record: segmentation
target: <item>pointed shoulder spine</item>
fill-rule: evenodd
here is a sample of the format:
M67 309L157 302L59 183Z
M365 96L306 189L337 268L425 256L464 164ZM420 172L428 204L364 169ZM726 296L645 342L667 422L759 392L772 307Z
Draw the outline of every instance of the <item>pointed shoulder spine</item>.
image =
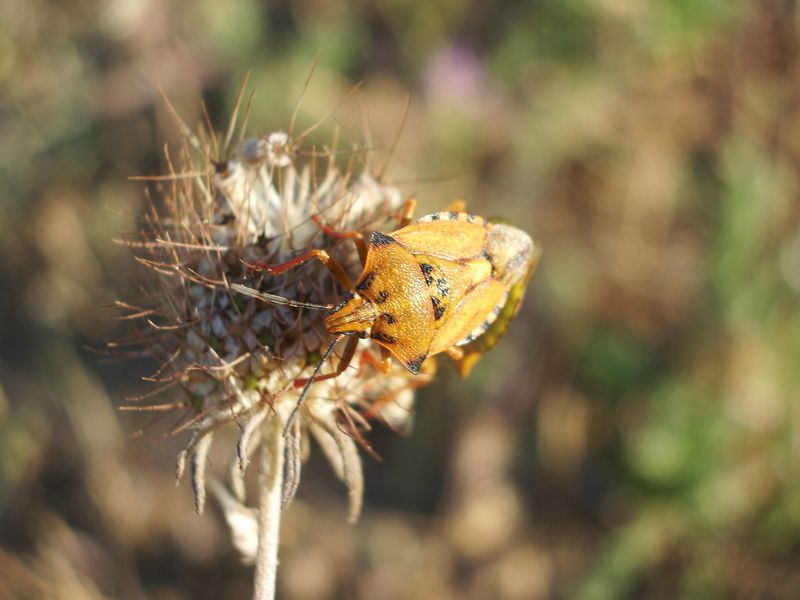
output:
M392 244L396 244L397 242L394 238L383 233L376 231L371 233L370 238L370 245L377 246L384 246Z

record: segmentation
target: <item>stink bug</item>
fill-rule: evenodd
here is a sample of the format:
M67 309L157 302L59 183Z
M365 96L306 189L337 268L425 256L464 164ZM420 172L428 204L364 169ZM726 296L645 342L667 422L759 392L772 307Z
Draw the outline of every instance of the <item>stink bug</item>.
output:
M507 293L505 303L493 312L496 316L495 320L487 325L483 333L472 340L458 345L463 352L463 356L457 361L457 368L460 375L465 378L470 372L482 355L492 349L509 328L511 321L519 311L527 285L534 272L541 254L540 248L534 245L532 262L521 269L514 270L513 276L507 278L510 283ZM505 221L497 218L489 218L489 223L505 226L509 226ZM505 262L502 257L495 256L495 263L501 263ZM514 245L510 243L505 246L511 252ZM510 260L510 255L506 255L506 261Z
M412 374L418 374L426 358L445 352L455 361L461 374L466 375L484 352L491 348L505 331L519 308L526 284L536 267L541 251L526 232L509 225L486 220L459 210L434 213L408 224L415 204L412 199L406 205L400 228L388 234L373 231L366 240L359 232L337 232L317 222L325 233L337 238L354 240L363 264L362 273L354 284L339 263L322 249L311 249L286 262L272 266L260 263L253 267L278 275L311 259L318 259L348 291L337 305L315 305L266 294L234 283L232 289L263 300L300 307L328 310L324 320L327 331L335 336L316 365L310 378L295 381L303 389L289 422L304 402L313 383L338 376L349 366L359 339L369 338L380 344L382 359L378 366L388 371L392 355ZM334 372L319 375L321 367L342 337L350 338Z

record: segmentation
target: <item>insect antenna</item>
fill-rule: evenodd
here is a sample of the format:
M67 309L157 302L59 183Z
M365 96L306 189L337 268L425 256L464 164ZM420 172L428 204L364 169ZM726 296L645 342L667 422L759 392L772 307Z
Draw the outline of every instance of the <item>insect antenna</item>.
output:
M252 288L239 284L233 283L228 287L234 291L268 303L284 305L299 308L303 308L315 310L330 310L334 305L324 305L305 302L290 299L285 297L256 290Z
M312 385L315 381L323 364L329 357L335 346L344 336L344 333L336 336L327 348L320 359L317 363L310 377L303 388L299 398L288 419L284 428L284 436L288 435L299 410L305 401Z

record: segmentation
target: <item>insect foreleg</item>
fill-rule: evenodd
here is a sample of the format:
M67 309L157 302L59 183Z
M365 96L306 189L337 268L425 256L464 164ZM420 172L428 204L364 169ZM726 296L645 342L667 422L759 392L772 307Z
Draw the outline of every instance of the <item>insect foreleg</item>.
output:
M353 282L336 259L330 256L325 250L319 249L311 249L286 262L275 265L269 265L263 262L259 262L252 265L259 269L265 270L271 274L278 275L283 273L290 269L313 259L320 260L345 289L353 289Z
M391 355L385 348L381 346L380 351L381 356L380 359L376 358L370 350L364 350L361 355L359 369L363 369L364 365L368 364L372 366L380 372L384 374L389 373L391 369Z
M398 228L402 228L407 226L410 222L413 214L416 208L417 203L416 198L411 198L407 199L397 217L398 221Z
M322 223L318 216L314 215L311 218L322 230L325 234L334 239L352 239L356 246L362 264L365 262L368 246L362 234L357 231L338 231L329 226Z
M350 336L346 345L344 351L336 369L333 372L321 375L317 375L315 370L315 374L310 378L299 379L294 382L295 387L301 387L307 385L309 381L317 382L338 377L347 369L351 362L355 352L359 338L355 336Z

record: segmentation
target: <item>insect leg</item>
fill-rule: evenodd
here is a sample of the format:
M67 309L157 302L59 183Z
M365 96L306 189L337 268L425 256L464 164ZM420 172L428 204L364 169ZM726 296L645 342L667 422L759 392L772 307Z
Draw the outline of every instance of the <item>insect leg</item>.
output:
M456 362L456 367L459 374L462 378L466 378L483 355L483 352L473 351L466 352L461 360Z
M466 211L466 202L462 199L459 198L452 201L448 206L446 210L450 212L462 213Z
M417 200L413 197L406 200L401 210L398 214L398 229L405 227L410 223L412 216L416 208Z
M360 232L356 231L338 231L329 226L322 223L319 217L314 214L311 218L322 230L325 234L334 239L353 239L360 257L362 264L364 264L367 251L367 244Z
M295 387L301 387L306 385L310 382L316 382L335 378L342 374L348 367L354 355L359 338L355 336L351 336L348 340L341 358L336 369L333 372L322 375L318 375L316 369L314 375L310 378L299 379L294 382Z
M464 351L462 349L455 346L451 346L451 347L444 350L447 355L455 361L458 361L462 359L464 355Z
M352 281L345 271L336 259L330 256L325 250L319 249L311 249L286 262L275 265L268 265L263 262L255 263L252 267L266 271L273 275L279 275L292 268L308 261L312 259L316 259L323 263L337 280L347 289L353 289L354 285Z
M379 371L384 374L388 373L391 369L391 355L385 348L381 347L381 355L380 359L376 358L369 350L365 350L361 355L360 364L359 368L362 369L365 364L369 364Z
M430 383L436 370L435 360L431 358L425 361L423 369L425 374L421 372L420 376L413 377L409 379L405 387L391 391L384 392L369 404L366 405L367 410L363 414L364 418L369 420L380 416L381 412L387 403L394 401L397 395L404 390L414 390Z

